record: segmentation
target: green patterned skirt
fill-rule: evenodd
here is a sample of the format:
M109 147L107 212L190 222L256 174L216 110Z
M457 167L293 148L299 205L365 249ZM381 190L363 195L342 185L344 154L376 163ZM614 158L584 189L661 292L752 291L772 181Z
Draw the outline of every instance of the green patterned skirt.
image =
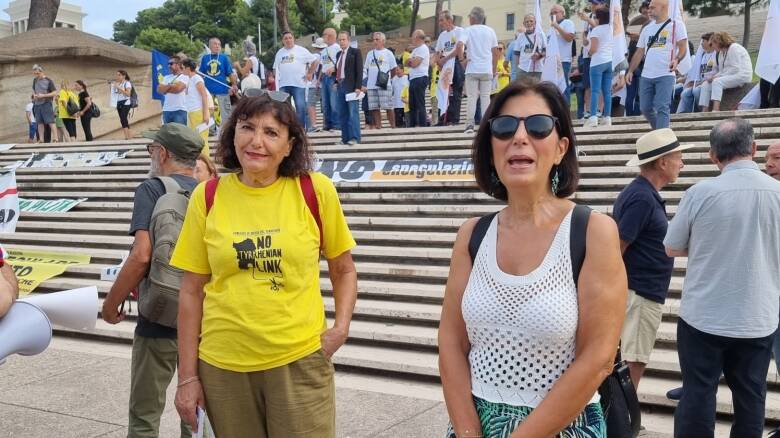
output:
M534 408L489 402L474 396L475 405L480 421L484 438L507 438L528 416ZM586 406L573 423L561 431L555 438L606 438L606 425L603 413L599 403L593 403ZM445 438L457 438L451 424Z

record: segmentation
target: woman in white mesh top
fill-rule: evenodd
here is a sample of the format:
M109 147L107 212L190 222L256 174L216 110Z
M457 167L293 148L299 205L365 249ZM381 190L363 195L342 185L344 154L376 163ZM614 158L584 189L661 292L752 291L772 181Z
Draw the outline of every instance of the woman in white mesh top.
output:
M478 219L469 219L460 228L455 240L439 330L439 365L444 394L451 422L447 437L521 438L548 437L606 437L606 428L597 393L598 386L611 371L625 311L627 283L615 222L607 215L592 213L586 228L586 251L579 279L575 283L570 254L570 222L575 204L567 199L576 190L578 179L577 153L569 110L554 84L520 81L504 89L493 101L473 142L473 158L477 183L484 192L508 204L492 219L472 263L468 244Z

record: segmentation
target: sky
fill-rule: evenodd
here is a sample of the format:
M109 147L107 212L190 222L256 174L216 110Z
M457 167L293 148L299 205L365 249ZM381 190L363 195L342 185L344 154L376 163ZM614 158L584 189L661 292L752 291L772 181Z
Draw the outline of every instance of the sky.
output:
M81 6L83 12L87 14L84 20L84 31L110 39L113 34L113 23L118 20L123 19L130 21L134 20L138 11L146 8L159 6L163 4L165 0L62 0L63 3L68 3ZM3 10L7 8L10 0L0 0L0 19L9 20L8 16Z

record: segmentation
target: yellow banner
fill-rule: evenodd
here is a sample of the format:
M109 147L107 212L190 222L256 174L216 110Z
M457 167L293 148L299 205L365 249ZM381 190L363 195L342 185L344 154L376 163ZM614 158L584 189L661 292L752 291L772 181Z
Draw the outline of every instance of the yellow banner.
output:
M86 264L90 262L91 257L88 255L73 253L61 253L41 251L25 250L6 248L8 254L7 261L13 268L18 280L19 292L21 296L27 295L35 289L42 282L62 274L70 266Z

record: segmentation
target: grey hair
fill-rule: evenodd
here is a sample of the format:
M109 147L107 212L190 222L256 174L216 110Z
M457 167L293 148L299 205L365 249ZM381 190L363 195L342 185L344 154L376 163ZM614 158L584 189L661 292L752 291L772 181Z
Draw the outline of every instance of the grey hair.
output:
M32 68L33 71L44 71L43 67L42 66L38 64L34 64Z
M378 36L384 43L386 40L386 35L382 32L374 32L373 35L376 36Z
M737 158L751 156L753 148L754 138L754 131L750 123L746 120L736 117L723 120L715 125L712 129L709 136L710 147L716 159L720 162L727 162Z
M186 158L175 155L175 153L168 151L171 160L176 164L183 167L188 168L194 168L197 163L197 157L193 158Z
M454 21L454 17L451 11L447 10L443 10L440 14L440 16L444 17L446 20L450 21Z
M483 8L476 6L470 11L469 16L475 19L478 23L483 24L485 23L485 12Z

